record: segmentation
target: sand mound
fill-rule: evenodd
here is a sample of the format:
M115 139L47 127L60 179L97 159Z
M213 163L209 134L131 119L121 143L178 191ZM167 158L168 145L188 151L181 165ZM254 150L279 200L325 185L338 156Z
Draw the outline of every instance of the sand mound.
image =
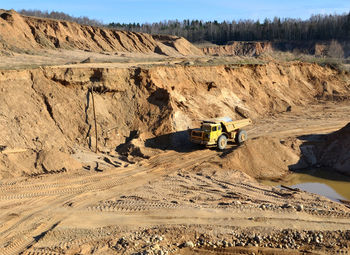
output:
M42 49L76 49L97 52L122 52L145 53L154 53L172 56L195 55L200 55L202 54L198 49L183 38L171 36L162 36L161 41L151 35L147 34L113 30L100 27L85 26L70 22L49 19L37 18L22 16L12 10L10 11L0 11L0 52L4 51L23 52L31 52Z
M82 164L74 159L67 153L61 152L57 150L47 150L37 151L29 149L25 150L25 149L14 148L16 149L9 149L8 152L4 151L0 154L0 177L1 179L13 177L23 176L28 176L54 173L70 171L80 169L82 168Z
M203 55L202 51L185 39L181 37L166 35L153 35L152 37L157 41L163 43L159 46L161 46L162 52L164 52L164 54L168 55L168 54L162 45L164 45L168 46L172 49L174 49L181 54L186 56L187 55L196 55L198 56Z
M291 139L284 141L280 141L280 139L267 137L262 137L254 139L248 140L244 145L240 146L232 152L222 158L222 169L230 169L239 170L254 178L262 179L267 178L277 178L281 177L289 172L291 166L299 165L300 157L300 151L299 146L301 142L295 139Z
M297 138L292 138L282 139L274 137L265 136L247 140L242 146L235 146L223 153L221 157L205 164L200 165L199 169L194 169L209 174L221 175L233 171L240 171L254 179L280 179L292 171L306 169L317 168L321 167L330 171L336 170L343 174L350 175L350 123L343 128L335 132L328 135L310 135L302 136L301 140Z
M52 172L63 171L80 169L82 168L82 164L69 156L68 154L58 151L53 150L49 151L41 151L38 155L38 159L36 163L37 164L41 165L43 172L47 172L45 173Z

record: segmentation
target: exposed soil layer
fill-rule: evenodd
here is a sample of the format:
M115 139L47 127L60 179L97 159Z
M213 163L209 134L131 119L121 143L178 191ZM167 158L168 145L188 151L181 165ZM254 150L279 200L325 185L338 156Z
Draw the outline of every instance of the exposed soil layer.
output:
M0 89L4 99L0 103L1 107L0 126L0 145L13 150L27 150L22 154L1 154L1 177L44 171L42 164L36 163L42 151L59 151L63 153L71 153L76 146L88 149L95 145L95 137L91 88L93 89L96 110L98 143L101 151L113 151L124 143L139 141L137 147L145 145L154 149L178 148L183 150L188 144L187 129L198 126L201 119L222 116L230 116L234 118L250 117L254 119L274 113L286 112L308 104L322 98L332 100L346 100L349 93L349 77L329 68L324 68L314 64L293 63L283 64L273 63L265 65L228 66L187 66L115 69L107 68L72 68L50 67L32 70L12 71L1 71L0 76ZM45 169L52 172L60 169ZM135 153L147 154L146 152Z
M344 127L340 130L326 136L325 141L321 146L317 146L318 152L319 153L318 158L318 162L324 166L333 168L340 172L345 174L350 175L350 149L349 151L350 145L350 123Z
M202 55L201 51L183 38L172 36L162 36L161 38L147 34L113 30L99 27L84 26L79 24L65 21L38 18L23 16L12 10L10 11L0 10L0 53L7 55L13 52L34 52L44 49L76 49L95 52L124 52L153 53L163 55L175 56L190 55Z
M177 100L205 105L204 95L208 93L208 83L202 81L210 67L157 67L153 69L50 68L34 70L2 72L1 91L5 93L1 115L1 133L2 181L0 187L1 206L0 237L0 254L86 253L103 254L158 254L224 253L301 254L305 251L317 254L329 254L348 251L349 223L350 211L347 206L307 192L269 187L257 183L254 178L279 178L288 173L290 166L298 165L305 154L302 148L305 135L326 133L338 129L348 123L349 101L317 103L318 98L343 100L342 94L318 90L317 79L307 80L306 85L305 93L294 93L297 103L286 109L271 108L261 109L265 104L251 100L239 107L256 107L255 124L247 131L252 138L243 146L230 145L224 152L190 146L180 141L187 141L182 129L177 130L177 122L169 117L154 121L139 119L141 110L158 111L156 116L172 116L174 109L180 112L182 105L175 104ZM119 140L111 135L112 144L99 142L102 153L93 154L93 127L88 136L79 130L79 125L93 126L90 88L93 84L99 134L103 135L104 126L113 120L118 130L125 127L125 136ZM234 72L234 77L244 74L244 85L255 81L249 77L265 77L254 73L265 73L276 64L266 66L216 67L215 71L222 74ZM347 91L347 77L315 65L297 63L283 68L313 68L313 75L324 75L328 72L338 91ZM193 119L211 114L211 108L189 111L190 107L184 107L183 113L191 112ZM284 97L291 96L281 88L277 91L266 87L260 93L278 93ZM171 79L176 82L175 90L163 80L175 71ZM120 156L114 152L115 144L127 146ZM216 102L227 99L221 95L224 87L217 94ZM248 90L258 90L262 83L258 82ZM312 154L306 157L305 164L312 164ZM226 106L231 112L236 111L236 106ZM200 86L196 86L196 80L201 80ZM131 113L122 115L129 108ZM335 134L346 134L344 130ZM307 78L300 76L299 81ZM196 99L203 92L203 97Z

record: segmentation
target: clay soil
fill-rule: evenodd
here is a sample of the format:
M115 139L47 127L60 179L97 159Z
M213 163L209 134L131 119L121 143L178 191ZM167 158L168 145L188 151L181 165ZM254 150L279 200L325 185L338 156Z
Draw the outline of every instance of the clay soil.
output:
M325 197L288 187L273 187L262 184L261 180L281 180L295 171L312 167L350 175L349 141L350 103L350 75L345 72L311 63L285 62L270 58L264 62L253 58L240 58L250 63L232 63L238 60L208 56L182 38L110 31L106 29L86 27L66 22L23 17L12 11L0 11L0 48L3 61L0 67L0 254L260 254L348 254L350 245L350 203L331 200ZM223 151L201 147L188 143L188 130L198 126L202 118L229 116L238 119L249 117L254 121L247 129L249 140L242 145L232 143ZM97 138L95 134L92 100L94 100L97 123ZM96 139L99 148L95 154Z

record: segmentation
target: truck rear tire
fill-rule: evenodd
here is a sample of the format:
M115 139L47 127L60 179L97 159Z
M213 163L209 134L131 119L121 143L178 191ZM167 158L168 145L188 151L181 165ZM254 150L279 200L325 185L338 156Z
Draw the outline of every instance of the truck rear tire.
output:
M226 148L227 142L227 137L225 135L221 135L218 140L217 143L217 145L220 150L224 150Z
M236 136L236 140L235 138L237 144L243 144L247 139L248 138L247 133L245 130L239 130Z

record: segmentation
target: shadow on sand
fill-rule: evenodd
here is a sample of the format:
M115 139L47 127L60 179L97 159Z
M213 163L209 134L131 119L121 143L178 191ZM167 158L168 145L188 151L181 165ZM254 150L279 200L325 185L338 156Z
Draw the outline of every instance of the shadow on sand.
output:
M308 135L304 135L296 137L304 142L300 145L301 157L297 163L289 166L289 170L298 173L308 174L318 178L329 180L346 182L350 182L350 176L340 173L329 165L321 162L322 149L322 145L326 142L330 134L312 134ZM316 170L319 169L319 171Z
M239 147L234 143L229 142L227 148L221 151L215 146L213 147L206 147L203 145L195 144L190 141L190 136L191 130L182 130L184 131L179 131L171 133L152 138L146 140L145 145L146 147L164 150L171 150L179 152L189 152L208 149L211 150L216 151L221 154L218 156L224 157L231 153Z
M350 199L350 176L338 171L332 167L333 162L329 162L322 159L324 152L324 146L328 139L332 139L331 137L332 133L328 134L313 134L300 136L297 138L304 142L300 145L301 157L297 163L289 166L289 170L294 172L296 174L288 181L293 183L297 187L308 191L326 196L336 201L339 199ZM331 161L336 159L329 158Z
M173 150L179 152L189 152L197 150L204 149L205 147L190 142L190 134L191 130L182 130L184 131L179 131L171 133L166 134L152 138L147 139L145 142L145 146L151 148L159 149L164 150Z

